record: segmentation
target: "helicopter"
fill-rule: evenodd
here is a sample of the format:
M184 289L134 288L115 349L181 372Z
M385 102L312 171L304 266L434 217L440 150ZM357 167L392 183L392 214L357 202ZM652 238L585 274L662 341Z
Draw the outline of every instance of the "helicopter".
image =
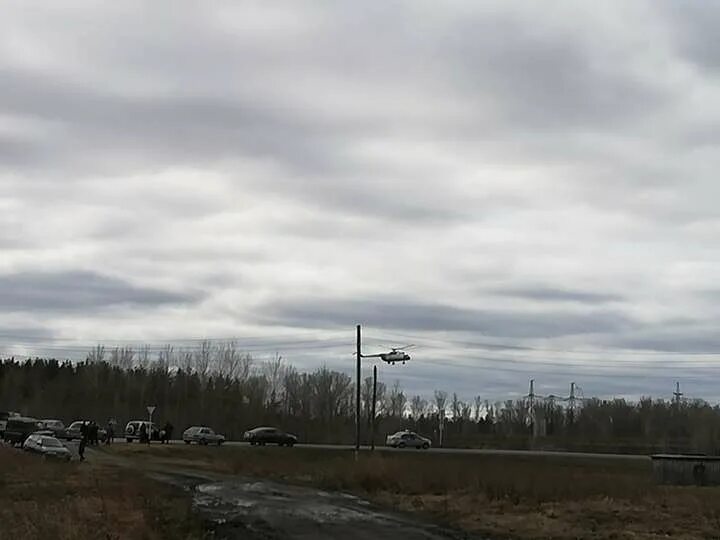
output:
M391 348L391 351L387 353L382 353L374 355L367 355L367 357L376 357L389 364L393 365L397 362L401 362L404 364L411 359L411 356L402 349L408 349L414 347L414 345L407 345L403 347L399 347Z

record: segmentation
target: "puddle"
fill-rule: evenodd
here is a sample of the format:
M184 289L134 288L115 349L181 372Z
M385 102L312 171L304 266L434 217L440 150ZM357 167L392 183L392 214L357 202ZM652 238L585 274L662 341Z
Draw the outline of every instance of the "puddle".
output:
M350 540L369 538L376 540L394 539L401 537L405 540L442 540L466 538L453 532L442 530L435 526L419 522L411 517L397 515L375 508L368 502L348 494L326 492L304 487L285 485L273 482L229 480L198 485L194 491L193 504L200 513L223 530L221 537L249 539L262 538L312 539L339 538Z

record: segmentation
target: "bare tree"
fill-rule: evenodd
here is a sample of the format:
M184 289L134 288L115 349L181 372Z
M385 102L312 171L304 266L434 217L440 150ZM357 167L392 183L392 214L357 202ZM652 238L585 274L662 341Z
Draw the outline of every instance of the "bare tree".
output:
M364 417L365 417L368 425L370 425L372 419L371 417L373 394L373 377L368 377L363 380L361 388L361 401L363 409L362 409Z
M435 404L437 411L440 416L444 416L447 399L447 392L443 391L435 390L434 393L434 398Z
M151 359L151 349L149 345L143 345L140 349L137 356L135 360L135 365L137 368L148 369L150 365Z
M104 361L105 357L105 347L101 345L97 345L97 346L90 350L87 356L87 363L99 363Z
M401 387L400 382L396 380L390 390L390 392L387 397L387 412L389 416L398 417L402 417L405 411L407 399Z
M213 344L208 340L203 340L200 344L199 348L195 352L193 357L195 370L202 379L206 379L210 372L212 365Z
M481 396L477 395L474 399L474 417L475 421L479 421L481 420L481 416L482 402Z
M458 397L457 393L453 393L451 408L453 419L457 419L461 417L461 403Z
M158 352L158 356L157 361L153 366L153 370L165 373L168 373L171 366L175 365L175 354L173 346L168 344L162 349Z
M240 370L243 366L243 355L238 351L236 341L229 341L218 344L217 355L218 359L217 366L217 370L221 375L229 377L231 379L238 379Z
M276 353L274 359L267 361L263 364L263 372L267 382L268 392L268 405L274 408L278 406L282 400L282 387L284 371L283 357Z
M419 395L414 395L410 401L410 411L413 419L416 420L420 418L426 412L427 406L427 401Z
M183 371L187 373L192 373L194 364L192 351L188 350L180 350L177 355L178 361L178 365Z
M377 387L376 398L376 414L379 415L385 414L387 412L385 406L386 401L387 387L385 383L378 381Z
M471 404L461 401L460 404L460 416L464 422L470 421L472 417L472 408Z

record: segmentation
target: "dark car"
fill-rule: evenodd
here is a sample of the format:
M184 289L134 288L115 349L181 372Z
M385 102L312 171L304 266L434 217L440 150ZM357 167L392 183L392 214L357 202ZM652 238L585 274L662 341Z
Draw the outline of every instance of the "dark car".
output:
M51 432L53 436L59 439L67 439L67 432L66 428L64 424L61 420L51 419L42 419L41 423L43 427L43 430Z
M297 443L297 437L293 435L273 427L259 427L246 432L244 435L244 440L248 441L252 445L264 445L268 443L291 447Z
M22 445L29 435L42 429L43 429L42 423L37 419L25 417L12 417L7 420L7 422L4 434L4 440L10 444L15 445Z

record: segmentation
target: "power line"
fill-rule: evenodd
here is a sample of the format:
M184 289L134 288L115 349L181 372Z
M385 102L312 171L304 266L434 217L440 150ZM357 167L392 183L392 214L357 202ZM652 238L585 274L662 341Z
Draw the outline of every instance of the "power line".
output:
M580 370L559 371L549 370L541 370L542 375L554 375L560 377L566 377L571 373L590 378L606 378L618 374L611 371L603 373L589 372L580 367ZM459 369L476 369L484 367L482 366L439 361L433 361L423 365L432 366L436 365ZM668 375L652 375L641 373L623 373L622 378L643 379L668 380ZM523 369L517 369L503 366L488 368L492 372L504 372L526 374L533 373L533 370ZM683 379L692 380L707 380L707 377L689 377L683 376ZM484 361L483 357L477 359ZM420 362L413 360L417 364Z
M601 354L611 352L618 355L641 356L685 355L704 356L720 356L720 351L684 351L634 350L612 348L591 350L592 349L570 349L550 348L513 344L502 342L478 342L444 338L430 338L423 336L381 330L380 332L393 337L390 339L404 339L428 343L432 342L456 345L463 345L469 347L486 348L500 352L506 352L497 349L503 349L508 352L515 351L527 351L561 353L578 354Z

